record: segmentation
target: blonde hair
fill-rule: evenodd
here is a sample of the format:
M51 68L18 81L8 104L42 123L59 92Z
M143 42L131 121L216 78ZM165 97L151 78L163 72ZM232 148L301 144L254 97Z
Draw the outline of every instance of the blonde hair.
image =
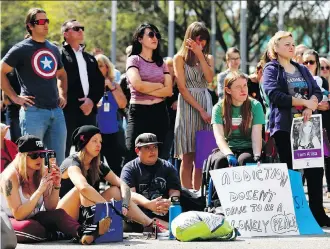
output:
M110 79L111 82L113 82L115 78L114 66L113 65L109 59L105 55L101 54L97 54L95 57L99 65L101 63L106 66L107 66L108 70L106 77Z
M267 46L268 51L267 55L271 58L269 59L278 59L278 56L276 52L275 51L275 47L277 47L280 40L284 38L291 37L293 37L292 33L287 31L277 31L274 36L270 39Z
M173 67L173 59L170 57L166 57L165 60L165 64L168 66Z
M21 153L19 152L16 156L12 163L16 169L19 175L19 181L20 185L23 185L28 182L27 167L27 157L28 153ZM39 186L40 182L44 172L44 162L43 160L40 170L36 170L33 177L34 177L33 181L35 185L35 186Z
M84 161L86 154L86 148L83 148L78 155L81 165L81 170L83 175L86 179L88 178L91 182L92 187L100 178L100 165L101 161L100 158L100 154L92 159L90 165L91 163L91 166L87 171L84 166Z
M320 64L323 62L327 65L330 66L330 62L327 58L323 57L321 57L319 58ZM330 74L327 80L329 83L330 81Z
M194 63L196 63L196 57L194 53L190 50L187 47L186 41L190 38L194 40L199 36L200 36L200 40L206 40L206 44L202 51L207 61L207 55L209 54L210 44L210 37L209 32L205 25L201 22L193 22L193 23L189 25L186 31L183 42L179 51L177 53L183 57L185 62L190 66L194 66Z

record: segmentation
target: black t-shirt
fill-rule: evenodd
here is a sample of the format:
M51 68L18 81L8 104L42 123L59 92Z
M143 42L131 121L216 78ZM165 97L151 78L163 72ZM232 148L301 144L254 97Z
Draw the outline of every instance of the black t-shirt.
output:
M264 105L262 96L261 95L260 88L260 84L258 83L252 82L250 78L249 78L247 83L248 85L248 95L253 98L259 101L261 104L263 108L264 113L266 113L266 109Z
M160 196L164 198L169 198L169 189L181 190L181 186L177 172L173 165L166 161L162 159L158 159L155 165L149 166L141 163L140 158L136 158L125 165L122 170L121 175L121 179L131 188L135 187L137 193L138 193L150 200L154 199Z
M60 167L61 173L63 174L69 167L76 166L80 168L81 168L81 162L79 159L77 154L73 154L66 158L62 163ZM61 182L60 196L61 198L74 187L74 185L69 177L66 179L62 179ZM101 163L99 168L100 170L100 180L101 180L111 171L110 167L102 162ZM93 186L98 192L99 190L99 182L101 181L97 181ZM91 181L87 176L87 182L92 186Z

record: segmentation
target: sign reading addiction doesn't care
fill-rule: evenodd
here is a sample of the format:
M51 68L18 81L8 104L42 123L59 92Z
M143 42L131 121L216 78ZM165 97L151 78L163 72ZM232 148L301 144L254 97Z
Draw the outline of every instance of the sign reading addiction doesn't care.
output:
M292 193L290 185L290 180L286 164L265 164L258 167L238 167L214 170L210 172L212 178L227 219L231 225L237 228L243 237L285 235L299 235L295 212L292 199Z

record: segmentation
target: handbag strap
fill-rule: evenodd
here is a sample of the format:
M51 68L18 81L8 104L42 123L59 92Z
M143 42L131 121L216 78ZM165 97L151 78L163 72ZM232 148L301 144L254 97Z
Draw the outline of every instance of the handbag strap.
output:
M107 211L107 215L109 218L109 206L113 209L116 214L126 221L128 220L127 217L126 217L119 211L117 209L111 202L106 202Z

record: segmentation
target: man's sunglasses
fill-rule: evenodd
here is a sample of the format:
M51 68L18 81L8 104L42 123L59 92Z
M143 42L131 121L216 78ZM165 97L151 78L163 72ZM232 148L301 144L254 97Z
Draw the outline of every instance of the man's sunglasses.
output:
M305 61L304 60L303 65L308 65L306 64L313 65L314 65L316 61L312 60L308 60L310 61Z
M330 66L324 66L326 67L322 66L321 65L321 70L330 70Z
M84 26L74 26L76 27L68 28L64 31L66 32L70 29L71 29L76 32L80 31L80 30L84 31Z
M45 25L47 22L49 25L50 21L49 19L38 19L40 20L31 21L31 24L41 25Z
M46 156L46 152L32 152L27 154L31 159L35 160L40 157L43 158L47 157Z
M149 31L151 32L147 32L149 33L147 34L149 38L154 38L156 35L156 37L159 41L161 39L161 35L158 33L156 33L152 31Z

